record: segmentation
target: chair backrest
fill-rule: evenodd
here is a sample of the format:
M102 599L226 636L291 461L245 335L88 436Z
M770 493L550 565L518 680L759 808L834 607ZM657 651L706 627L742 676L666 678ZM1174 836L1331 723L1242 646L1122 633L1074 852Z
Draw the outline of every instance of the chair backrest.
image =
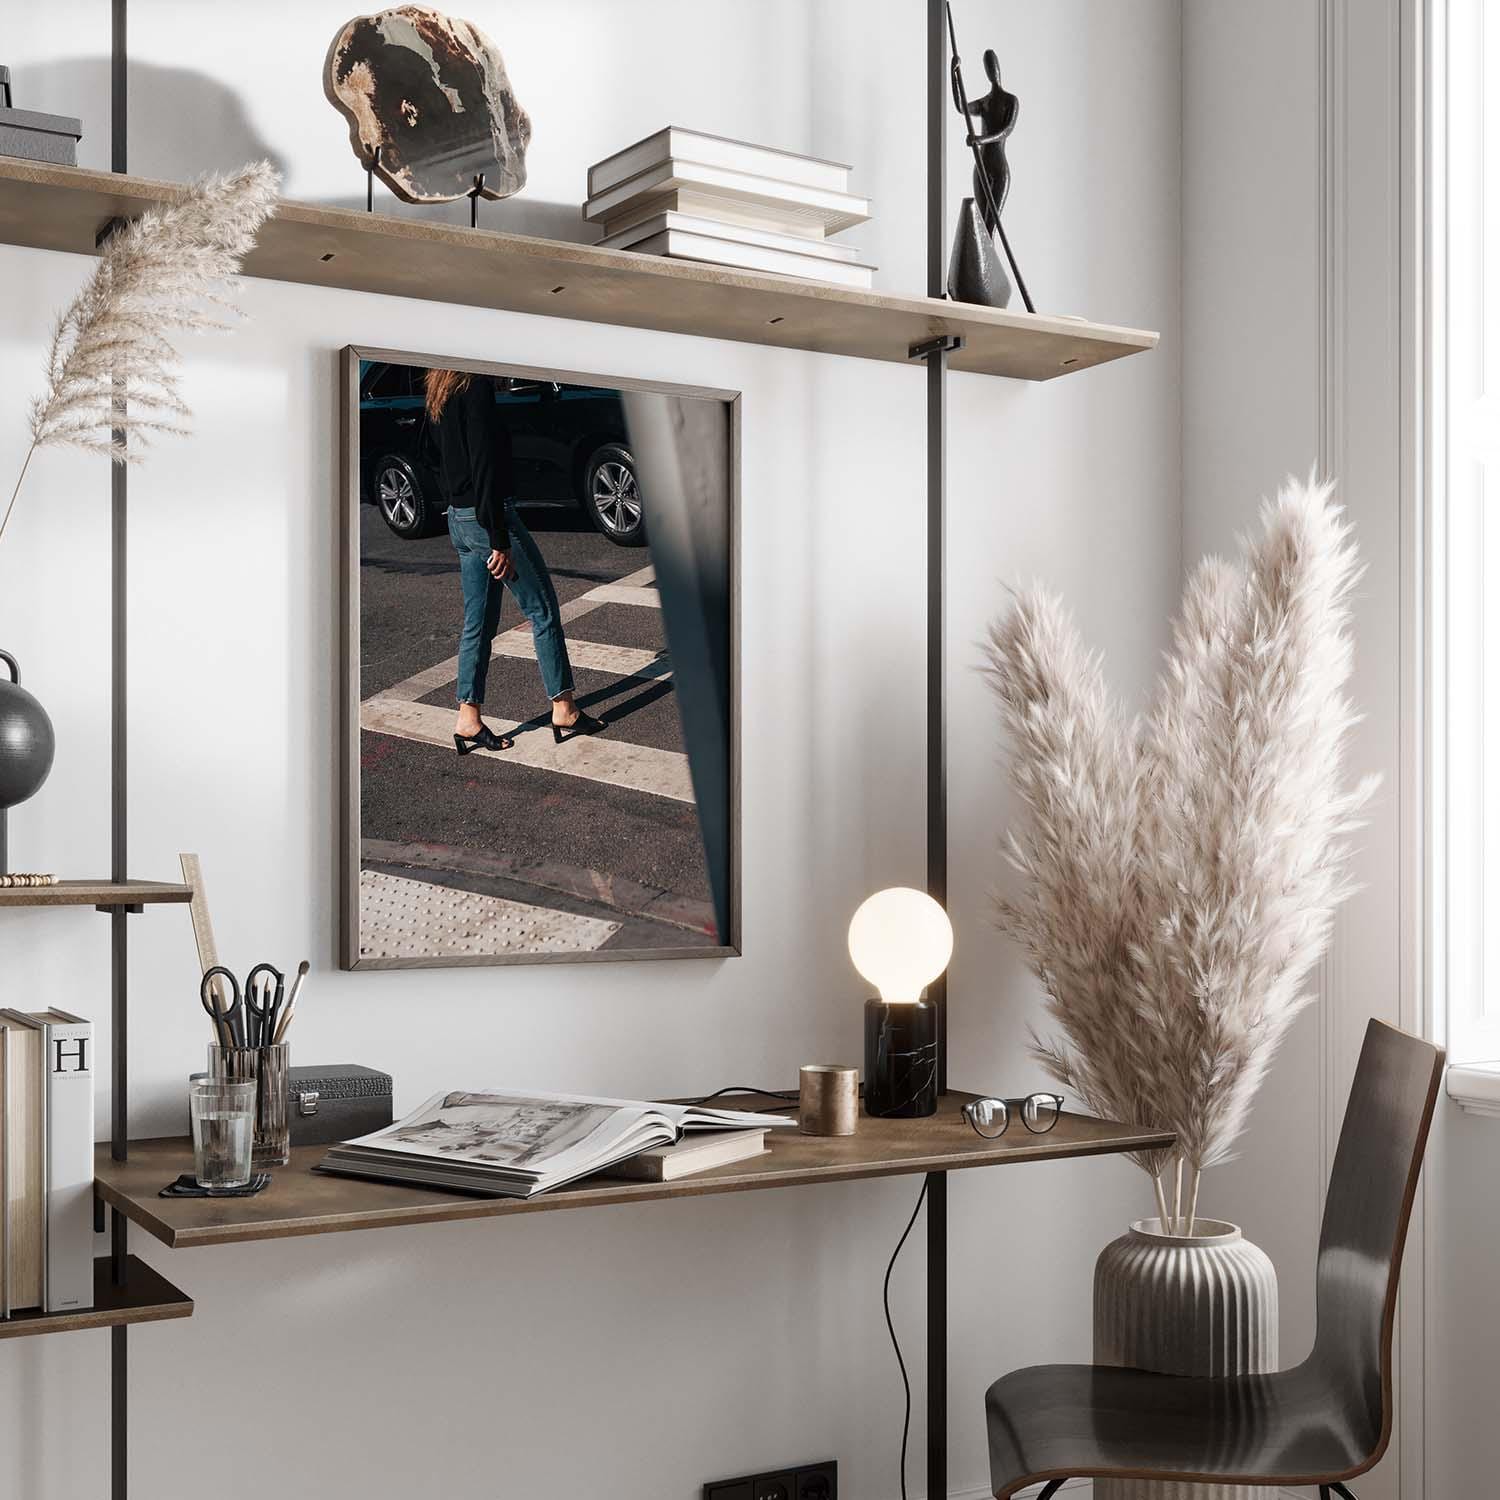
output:
M1386 1449L1393 1423L1392 1344L1397 1290L1405 1239L1443 1067L1443 1050L1378 1021L1369 1022L1345 1115L1326 1198L1317 1269L1317 1338L1313 1357L1335 1391L1349 1429L1367 1448L1370 1463Z

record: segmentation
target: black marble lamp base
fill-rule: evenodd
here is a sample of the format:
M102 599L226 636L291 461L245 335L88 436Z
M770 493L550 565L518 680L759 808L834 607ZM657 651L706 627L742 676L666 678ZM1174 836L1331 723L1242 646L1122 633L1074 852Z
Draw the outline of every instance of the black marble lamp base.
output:
M923 1000L915 1003L889 1003L871 998L864 1008L865 1058L865 1108L867 1115L890 1118L912 1118L934 1115L937 1109L937 1009Z

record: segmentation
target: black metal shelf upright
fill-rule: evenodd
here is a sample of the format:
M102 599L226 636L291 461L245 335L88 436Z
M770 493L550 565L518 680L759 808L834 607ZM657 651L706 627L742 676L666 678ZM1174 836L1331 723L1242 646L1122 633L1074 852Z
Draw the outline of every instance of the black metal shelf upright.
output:
M926 366L927 534L926 709L926 826L928 894L946 907L948 864L945 647L946 641L946 361L954 341L940 338L920 350ZM947 1337L948 1331L947 1172L933 1172L927 1176L927 1496L939 1500L947 1496ZM948 34L945 0L927 0L927 200L926 251L928 296L938 298L945 296L946 158L949 100ZM948 990L946 973L928 989L937 1010L937 1082L939 1090L947 1088Z
M127 466L118 463L111 465L111 879L124 882L128 876L127 723ZM114 1160L125 1161L128 1149L128 907L111 909L111 1149ZM119 1325L111 1330L111 1500L126 1500L128 1493L128 1328ZM122 174L128 171L127 0L111 0L111 171ZM115 1285L123 1285L128 1274L128 1219L111 1211L111 1275Z
M927 890L946 905L948 853L946 759L945 611L946 595L946 362L958 341L944 337L912 348L911 357L925 362L927 493L926 808ZM111 878L119 882L128 879L127 714L127 468L116 464L111 471ZM938 1171L927 1176L927 1494L935 1500L947 1495L947 1173ZM927 295L945 296L946 164L949 94L945 0L926 0ZM111 1018L111 1155L124 1162L128 1151L128 921L133 909L123 905L110 909L112 945ZM111 1500L128 1500L128 1329L111 1328ZM111 0L111 171L122 175L128 171L127 0ZM938 1083L947 1085L948 992L945 976L929 988L938 1010ZM128 1270L127 1219L111 1211L111 1278L123 1286Z

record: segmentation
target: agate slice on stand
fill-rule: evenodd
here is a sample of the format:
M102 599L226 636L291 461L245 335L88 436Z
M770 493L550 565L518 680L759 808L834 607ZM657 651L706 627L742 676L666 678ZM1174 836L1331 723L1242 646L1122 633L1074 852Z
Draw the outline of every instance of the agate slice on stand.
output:
M412 203L446 202L469 195L482 173L481 195L493 199L508 197L526 185L525 153L531 137L531 120L514 95L499 48L473 24L421 6L405 5L352 19L335 35L326 60L324 83L326 95L349 121L351 145L364 165L380 148L375 171L399 198Z

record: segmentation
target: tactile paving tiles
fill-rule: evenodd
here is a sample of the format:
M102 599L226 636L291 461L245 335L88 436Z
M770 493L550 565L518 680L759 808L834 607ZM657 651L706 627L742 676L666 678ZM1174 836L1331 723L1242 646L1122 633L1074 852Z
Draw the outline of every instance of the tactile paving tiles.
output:
M454 957L593 951L619 931L621 924L364 869L360 876L360 953L366 959Z

